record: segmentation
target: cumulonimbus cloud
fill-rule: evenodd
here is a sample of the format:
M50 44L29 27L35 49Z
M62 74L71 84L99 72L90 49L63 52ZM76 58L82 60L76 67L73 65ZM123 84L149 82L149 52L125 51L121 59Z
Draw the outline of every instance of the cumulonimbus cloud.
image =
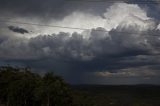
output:
M27 38L23 40L19 40L22 44L24 40L25 42L25 47L27 47L27 50L31 49L30 52L35 51L40 54L36 55L37 56L42 55L57 57L56 55L59 55L77 59L80 60L91 60L94 58L96 58L101 55L111 56L131 51L140 51L147 54L148 52L151 53L156 52L153 49L151 42L151 38L155 38L154 33L155 31L158 35L157 26L156 24L152 18L148 17L146 12L136 5L123 3L116 3L109 8L108 8L106 13L104 14L106 18L106 22L104 26L104 21L98 21L100 22L102 26L80 33L71 33L61 32L57 34L45 35L41 35L27 39ZM74 22L72 22L75 26L81 24L80 20L75 17L76 16L71 14L74 18L71 20ZM6 49L10 42L12 43L16 42L12 39L10 40L6 40L6 43L5 41L0 45L6 45L4 46ZM17 48L21 48L22 45L15 45ZM66 20L70 21L71 18L66 17ZM105 20L98 17L95 19L100 20ZM123 17L119 17L120 15L119 13L123 14ZM17 38L14 40L18 41L18 39L24 39L22 38ZM93 19L96 24L96 21L93 17ZM85 17L85 15L82 15L82 17ZM111 28L107 28L108 25ZM20 55L16 55L20 57L22 56ZM150 30L151 34L148 33ZM86 15L87 18L89 16L87 15ZM82 19L82 23L83 25L83 21ZM128 11L125 10L127 9ZM87 38L85 37L88 36Z
M90 22L94 23L93 28L88 26L87 30L80 32L71 31L67 31L45 35L44 34L38 35L34 37L29 38L21 37L8 38L0 42L0 58L4 60L16 60L20 61L23 60L23 62L31 60L35 60L35 63L31 62L37 66L38 63L40 67L46 64L50 64L50 66L46 65L46 68L50 67L54 68L58 70L60 66L61 67L66 67L70 70L74 70L78 73L82 73L87 71L91 72L95 72L101 70L112 70L123 69L133 67L138 67L148 65L156 65L160 63L155 57L159 56L160 51L158 47L160 45L159 41L160 37L160 33L157 22L152 18L147 16L147 12L135 4L119 3L115 3L107 9L103 17L91 15L84 13L80 13L81 17L76 17L75 12L66 17L60 22L55 23L66 25L67 20L76 27L80 27L82 25L86 22L84 17L86 16L86 20L90 18ZM140 56L144 56L144 61ZM96 28L94 25L98 25ZM36 62L40 60L42 62ZM46 63L47 60L50 63ZM132 61L128 60L132 59ZM60 62L58 63L54 61ZM53 62L54 64L51 64ZM66 70L66 68L63 69Z

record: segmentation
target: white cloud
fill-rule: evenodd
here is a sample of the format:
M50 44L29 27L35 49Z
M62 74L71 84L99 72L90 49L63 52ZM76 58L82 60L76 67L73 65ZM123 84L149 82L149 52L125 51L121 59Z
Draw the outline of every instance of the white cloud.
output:
M105 17L108 23L107 23L105 27L108 29L116 28L118 26L126 27L128 26L132 26L140 28L141 31L146 30L152 28L152 30L154 26L154 22L151 18L150 19L147 15L146 11L141 8L136 4L119 3L116 3L109 8L107 8L107 12L105 13L104 14Z
M106 9L106 11L104 14L104 18L101 17L101 16L90 14L92 13L88 13L77 11L75 11L67 16L66 16L61 20L55 20L54 18L50 20L44 21L35 17L30 18L24 17L20 17L11 19L11 21L26 22L31 23L35 23L45 25L71 27L75 28L90 29L94 28L101 27L109 31L118 27L119 27L120 30L124 28L131 28L133 31L133 29L136 31L145 31L149 29L153 29L156 27L153 19L147 16L147 12L136 4L118 3L113 4L113 5ZM39 35L46 35L55 33L57 34L60 32L67 32L71 33L75 32L82 33L83 37L85 38L89 38L90 34L88 33L86 34L84 30L74 29L58 28L37 26L23 25L23 24L19 26L25 29L33 31L32 32L24 35L28 38L35 37ZM15 36L22 36L19 34L15 34ZM10 24L13 25L15 24Z
M83 60L89 61L95 58L99 58L101 55L106 56L122 55L129 52L131 55L135 55L137 51L141 55L148 53L152 53L152 46L159 44L157 42L153 45L149 38L146 36L141 36L145 30L148 31L155 27L154 24L154 20L148 17L146 11L142 9L136 4L118 3L114 3L111 7L107 9L106 13L103 15L107 18L105 19L99 16L94 15L75 11L71 14L67 16L62 20L58 21L54 19L50 21L46 22L41 21L35 18L28 19L22 18L17 18L16 21L20 21L34 23L45 24L49 24L57 26L64 26L75 27L77 28L81 27L92 30L88 31L84 31L79 32L78 30L69 29L65 29L44 27L33 26L21 25L19 26L25 29L35 31L31 34L24 34L24 39L21 34L13 33L12 37L15 36L15 40L10 38L4 41L0 45L1 52L0 50L1 57L24 58L26 54L31 57L35 57L39 58L40 56L57 57L61 58L62 57L66 57L74 59ZM11 32L6 31L10 35L12 35ZM135 32L139 34L132 34L130 33ZM120 34L119 31L125 32ZM80 33L72 33L75 31ZM63 34L58 32L63 31ZM95 28L97 27L103 27L101 28ZM109 29L109 33L107 32Z
M160 23L157 27L157 30L160 30Z
M131 68L118 70L117 72L111 72L107 71L101 72L95 72L96 77L97 76L106 77L148 77L146 78L157 76L160 74L155 70L150 70L146 67L142 67L140 68Z

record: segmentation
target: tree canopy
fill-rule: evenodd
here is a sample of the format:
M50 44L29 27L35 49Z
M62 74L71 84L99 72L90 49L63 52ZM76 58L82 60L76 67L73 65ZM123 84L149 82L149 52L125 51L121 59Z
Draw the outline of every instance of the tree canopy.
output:
M61 77L57 76L52 73L46 73L46 74L41 76L41 75L34 73L33 74L29 68L15 68L8 66L5 67L0 67L0 105L11 106L72 106L72 98L70 89L68 85Z

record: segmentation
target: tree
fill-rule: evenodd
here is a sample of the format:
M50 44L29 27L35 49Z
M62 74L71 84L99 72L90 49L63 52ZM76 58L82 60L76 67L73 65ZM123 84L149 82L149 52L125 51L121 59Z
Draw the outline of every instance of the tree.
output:
M52 73L49 73L45 74L40 85L37 90L39 92L36 94L40 95L38 96L39 98L41 94L41 99L40 99L43 103L41 104L44 104L46 106L72 106L72 98L71 93L69 87L64 81L63 79L57 76L56 76Z
M19 72L19 69L8 66L3 66L5 67L0 67L0 92L1 96L0 94L0 100L2 104L4 104L8 105L8 101L9 103L8 98L8 88L10 84L11 83L13 83L11 82L15 80L18 78L14 75Z
M15 68L7 66L8 67L0 67L0 104L4 104L7 106L72 106L72 97L71 92L69 87L61 77L56 76L52 73L46 73L43 77L37 74L31 72L31 70L27 68Z
M34 100L34 89L36 88L37 84L37 77L33 74L28 71L24 71L24 72L19 73L19 78L11 83L9 86L9 95L8 93L9 97L11 106L33 106L34 103L35 105Z

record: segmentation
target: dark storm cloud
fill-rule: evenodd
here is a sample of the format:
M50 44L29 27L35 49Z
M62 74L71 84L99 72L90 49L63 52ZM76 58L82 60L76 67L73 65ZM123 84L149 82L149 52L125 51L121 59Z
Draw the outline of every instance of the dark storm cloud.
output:
M2 61L2 59L10 63L14 63L19 64L21 63L36 69L45 70L53 70L57 73L64 76L67 80L72 82L76 76L77 81L80 81L84 73L89 72L95 72L99 71L101 72L105 71L114 72L118 70L130 68L137 68L147 66L156 66L160 64L159 57L159 49L157 49L159 42L153 42L154 40L159 38L159 36L149 35L142 33L139 35L135 36L134 29L132 30L134 33L130 32L130 30L124 29L121 30L122 32L118 29L111 30L109 33L104 30L106 29L100 28L92 29L90 35L89 39L84 38L81 34L75 33L71 34L62 32L58 34L46 35L40 35L36 37L29 39L22 38L8 39L4 41L0 44L0 56ZM160 34L156 30L152 30L152 32L156 32L156 34Z
M75 11L79 11L88 12L93 14L97 14L101 16L103 16L102 14L106 11L106 7L110 6L111 5L116 2L125 2L129 3L138 4L142 7L146 6L143 4L146 2L140 2L137 0L114 0L111 2L87 2L79 0L74 1L74 0L35 0L11 0L0 0L0 8L1 14L7 15L8 16L12 15L16 17L18 16L31 17L29 16L37 17L45 19L62 19L66 16L70 14ZM157 15L159 11L158 6L160 5L153 0L149 0L151 1L145 4L148 5L150 13L149 14L150 16L154 16L158 18L158 15Z
M1 10L5 12L8 12L20 15L21 16L26 15L24 14L28 15L32 15L36 16L41 15L39 16L47 15L48 12L53 11L53 13L56 9L61 8L61 5L63 8L62 4L64 3L61 3L65 1L61 0L46 0L48 1L40 0L16 0L12 1L8 0L1 0L0 3Z
M17 41L20 43L13 43L18 40L13 41L8 40L2 43L0 47L1 51L1 58L5 58L11 59L9 58L20 60L32 60L27 63L37 64L41 68L44 66L48 66L45 68L53 68L59 66L55 63L58 61L68 66L69 70L73 70L77 72L104 70L109 69L107 70L121 69L131 67L136 67L148 65L159 64L159 61L154 57L155 53L154 48L159 42L150 43L152 38L152 36L149 37L146 35L140 35L136 36L127 30L123 29L123 34L117 30L113 30L108 33L102 28L92 29L90 38L88 39L83 38L81 34L75 33L71 34L62 32L57 35L55 34L51 35L39 36L32 38L28 40L20 39ZM148 39L149 43L145 43L144 39ZM42 62L35 62L31 59L34 59ZM105 31L99 31L100 29ZM143 58L138 56L144 56ZM159 37L157 36L153 36L154 37ZM14 45L14 49L12 48Z
M29 31L23 28L21 28L13 26L8 26L8 29L14 32L23 34L28 33L29 33Z
M7 0L0 0L0 10L1 14L0 16L5 18L6 17L21 17L26 18L35 17L44 21L45 22L47 22L53 19L60 20L76 11L82 11L86 13L89 13L98 15L104 18L105 18L103 14L106 12L106 8L112 5L116 2L123 2L137 4L143 8L144 8L147 6L148 13L147 14L152 17L156 17L156 19L160 19L158 13L159 15L159 6L158 2L157 5L154 0L149 0L152 2L144 4L142 3L137 0L117 0L110 2L86 2L78 0L77 1L67 0L26 0L13 0L15 1Z
M40 53L47 53L43 55L55 57L66 57L66 61L72 59L76 61L88 61L94 59L100 59L104 57L108 58L111 57L115 58L117 57L130 56L143 55L152 54L152 52L145 42L143 41L144 37L140 37L136 38L134 35L130 34L130 35L112 31L111 31L109 35L106 31L102 32L96 31L100 29L98 27L95 31L94 29L91 31L91 35L89 39L86 39L82 37L83 36L77 33L73 33L71 36L69 33L60 33L57 35L53 34L53 35L40 36L33 38L30 39L29 46L37 51L40 51Z
M1 33L0 37L0 63L20 64L24 65L29 66L38 70L52 70L61 75L64 75L64 78L71 82L82 82L84 74L88 72L104 72L117 73L121 75L120 70L137 68L151 66L147 68L152 70L159 69L158 65L160 64L159 57L160 50L159 48L160 44L159 42L160 32L157 28L157 24L151 24L154 20L147 20L142 12L139 13L142 19L137 18L137 16L129 15L131 20L128 21L127 19L123 21L118 23L118 21L121 17L119 16L112 20L116 22L111 23L111 25L117 24L119 25L114 28L108 32L105 28L100 27L81 33L71 33L61 32L57 34L40 35L35 37L29 38L18 37L17 35L12 36L12 38L6 36L7 34L3 36ZM28 15L30 17L34 16L40 18L46 17L47 18L61 19L70 14L74 11L80 10L81 11L89 12L101 15L107 7L105 3L101 3L96 7L94 6L98 4L78 3L73 3L61 0L21 0L7 1L9 0L0 0L0 11L3 11L3 13L7 13L22 16ZM9 29L15 32L24 34L30 32L25 29L17 27L11 26L10 25ZM128 8L134 8L129 11L134 11L139 12L136 5L127 7L126 4L119 4L121 5L116 5L109 9L113 9L117 7L116 6ZM110 12L111 18L118 13L119 8L115 11ZM89 38L84 37L83 33L88 33Z
M0 8L1 14L7 15L8 16L12 15L16 17L18 16L31 17L38 17L44 19L62 19L66 16L70 14L75 11L82 11L89 12L95 14L102 14L105 10L107 5L111 5L113 3L97 3L99 4L91 3L81 2L76 1L64 0L28 0L13 0L15 1L7 0L0 0Z
M5 41L9 38L9 36L3 35L1 35L0 38L0 44Z

